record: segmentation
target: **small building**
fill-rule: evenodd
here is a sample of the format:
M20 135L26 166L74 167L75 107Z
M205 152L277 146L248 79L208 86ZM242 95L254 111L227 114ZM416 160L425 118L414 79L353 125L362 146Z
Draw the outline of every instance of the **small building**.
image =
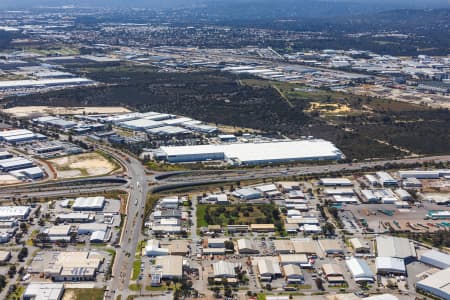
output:
M270 192L278 191L278 190L275 184L266 184L264 185L256 186L253 188L263 194L266 194Z
M304 277L303 273L301 269L298 265L290 264L283 266L284 276L286 277L286 281L290 284L298 284L303 282L304 281Z
M332 239L322 239L318 240L319 245L324 253L328 256L335 256L344 255L344 251L338 240Z
M180 201L178 197L177 196L173 196L171 197L167 197L163 198L159 201L159 205L163 208L168 209L177 209L180 203Z
M239 239L237 242L237 243L239 254L255 254L259 253L259 251L253 241L248 239Z
M426 170L408 170L404 171L404 170L398 172L401 179L413 178L420 179L439 179L441 173L437 170L433 171L433 170L428 171Z
M213 194L208 196L204 199L205 201L224 205L229 204L228 196L226 194L222 193L223 194Z
M181 279L183 276L183 257L181 256L175 256L172 255L168 256L161 256L157 257L155 262L155 266L161 270L161 278L163 279L167 279L171 280L176 279Z
M425 252L420 255L419 259L422 263L441 269L445 269L450 267L450 255L436 250L430 250Z
M355 282L360 283L367 282L372 283L376 280L374 280L374 275L367 263L364 260L355 258L356 257L352 257L348 259L346 259L346 263L347 267L352 275Z
M270 281L275 278L282 276L281 271L278 262L268 259L259 259L257 263L258 270L260 278L263 281Z
M378 185L378 181L376 177L374 175L368 174L366 175L364 175L365 180L373 187Z
M71 213L66 213L58 214L55 219L59 222L66 223L85 223L92 222L96 219L94 214L79 212L73 212Z
M434 296L445 300L450 299L450 288L449 290L450 282L450 268L446 268L446 269L439 271L420 281L416 283L416 289L423 292L428 293Z
M405 275L406 273L406 267L403 259L396 258L390 257L382 257L378 256L376 259L376 266L377 274L381 274L385 275L389 274L398 275Z
M23 297L24 300L61 300L63 296L64 292L64 283L36 282L31 282L27 287L24 292Z
M362 241L358 238L351 238L349 241L349 242L356 253L370 253L370 247L367 242L364 242Z
M275 225L273 224L251 224L250 226L250 230L253 232L274 232L275 230Z

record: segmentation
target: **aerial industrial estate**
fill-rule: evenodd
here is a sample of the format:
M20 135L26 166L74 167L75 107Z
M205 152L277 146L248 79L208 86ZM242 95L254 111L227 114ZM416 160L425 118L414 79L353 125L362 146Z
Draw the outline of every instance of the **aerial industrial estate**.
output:
M35 7L18 3L0 4L0 299L51 300L211 299L262 300L367 300L450 299L450 81L450 62L447 38L448 3L437 9L406 6L404 11L388 3L377 6L315 1L317 5L307 10L323 17L308 17L308 25L296 3L261 4L250 8L246 4L208 3L168 8L129 8L70 6L44 1Z

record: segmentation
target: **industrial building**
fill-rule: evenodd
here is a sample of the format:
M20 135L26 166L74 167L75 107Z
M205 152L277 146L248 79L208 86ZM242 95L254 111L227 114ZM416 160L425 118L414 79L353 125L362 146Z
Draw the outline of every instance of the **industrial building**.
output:
M259 259L257 262L257 266L260 278L263 281L270 281L275 278L279 277L282 275L280 267L277 261L269 259Z
M416 283L416 289L432 295L441 299L446 300L450 299L450 268L449 268L439 271L420 281Z
M394 191L395 193L401 201L412 201L413 199L410 193L403 189L399 188Z
M311 160L337 160L343 157L343 153L330 142L318 139L316 140L309 140L287 141L260 143L213 144L209 145L179 146L169 146L160 148L160 152L164 160L174 163L187 162L197 162L213 160L226 160L231 163L249 165L289 162Z
M15 90L27 88L47 88L51 87L74 86L78 86L82 85L93 84L94 81L84 78L61 78L57 79L51 79L29 80L22 80L0 81L0 90Z
M349 179L345 178L321 178L319 181L320 184L324 186L353 186L353 184Z
M302 271L300 267L296 265L291 264L283 266L284 276L286 277L286 281L290 284L298 284L304 281L304 276Z
M275 252L279 254L287 254L294 253L294 246L291 240L273 240L274 245L275 249Z
M29 130L25 129L14 129L12 130L8 130L0 131L0 141L3 141L14 144L20 142L31 141L37 138L37 137L34 133Z
M377 236L376 241L377 255L381 257L388 257L399 258L403 259L407 262L410 261L416 257L416 251L413 244L406 238L397 237L389 236Z
M350 241L349 242L356 253L369 253L370 251L370 247L367 242L360 241L362 240L358 238L352 238L348 240Z
M103 210L105 203L105 198L101 196L96 196L98 197L82 197L76 198L72 206L72 209L78 211L99 211Z
M209 238L207 242L208 249L209 248L225 248L225 243L230 240L226 238Z
M212 264L213 268L213 273L215 278L232 278L236 277L235 264L230 262L227 262L222 260Z
M395 186L399 185L398 184L396 180L389 174L388 173L383 171L375 172L378 179L379 184L384 187Z
M405 171L400 171L398 172L401 179L411 178L422 179L438 179L440 176L440 172L437 170L430 171L420 170L409 170Z
M73 212L71 213L66 213L58 214L56 217L56 221L58 221L64 223L79 223L92 222L96 219L94 214L79 212Z
M377 274L384 274L405 275L406 273L406 268L404 260L399 258L391 257L384 257L378 256L375 261L376 269L377 270Z
M350 258L345 260L347 267L352 275L355 282L359 283L364 282L368 282L372 283L376 280L374 280L374 275L367 263L364 260L355 258L356 257L352 257Z
M29 206L0 206L0 220L6 220L13 219L26 220L30 214L31 210Z
M237 198L245 200L249 200L258 199L262 197L262 193L259 191L253 188L241 188L243 189L238 189L233 192L232 195Z
M332 239L321 239L317 241L322 250L327 256L330 255L343 255L344 253L343 247L340 244L338 240Z
M436 250L430 250L425 252L420 255L419 260L423 263L427 264L440 269L445 269L450 267L450 255Z
M24 292L23 297L24 300L61 300L63 296L64 292L64 284L60 283L38 282L30 282Z
M159 241L158 241L154 239L150 239L152 240L148 240L144 249L146 257L147 256L153 257L160 256L165 256L169 254L169 249L167 248L161 248L160 245Z
M345 279L343 275L344 273L340 265L336 264L323 264L322 266L322 270L325 276L325 277L329 283L341 283L345 282Z
M310 239L305 239L301 240L296 240L292 241L293 246L295 254L305 254L308 256L312 257L316 257L317 255L317 250L316 243L314 240Z
M124 122L121 123L121 127L122 126L129 129L138 131L142 131L146 130L163 126L164 124L161 122L145 119L135 119L137 120L132 120Z
M14 157L8 159L0 160L0 168L3 172L7 172L17 170L30 168L34 166L33 162L27 159L20 157Z
M282 266L290 264L294 264L306 268L311 267L308 257L304 254L280 254L280 263Z
M237 247L240 255L241 254L255 254L259 253L259 251L253 241L248 239L241 239L237 240Z

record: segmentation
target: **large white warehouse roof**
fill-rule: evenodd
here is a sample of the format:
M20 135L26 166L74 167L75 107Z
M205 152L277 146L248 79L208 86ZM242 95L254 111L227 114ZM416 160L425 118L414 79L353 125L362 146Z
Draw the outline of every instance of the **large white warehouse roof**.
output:
M436 250L430 250L425 252L420 256L419 260L423 263L436 267L440 269L445 269L450 267L450 255Z
M408 239L404 238L388 236L378 236L376 239L377 248L377 252L378 256L385 257L395 257L404 259L410 257L416 257L416 252L413 245Z
M184 146L161 147L161 149L166 155L168 161L192 161L189 156L195 156L197 161L212 159L207 155L215 154L216 156L236 160L241 163L248 164L305 160L330 159L340 159L343 153L330 142L319 139L313 140L285 141L261 143L244 143ZM201 157L202 154L206 156Z
M450 268L437 272L423 280L416 283L416 289L420 289L439 297L443 299L450 299Z

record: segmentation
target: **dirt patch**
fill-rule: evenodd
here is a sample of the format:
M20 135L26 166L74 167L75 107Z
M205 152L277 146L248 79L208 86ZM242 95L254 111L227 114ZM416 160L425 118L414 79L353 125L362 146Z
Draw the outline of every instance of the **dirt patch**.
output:
M90 176L94 176L105 175L111 172L117 168L115 164L99 154L94 152L62 157L50 160L49 159L49 163L54 167L59 178L72 178Z
M19 106L1 110L5 113L13 115L16 117L30 117L40 115L47 115L52 114L63 115L88 114L104 114L127 113L131 111L120 106L102 107L60 107L38 106Z
M15 177L11 175L0 175L0 186L3 185L7 185L14 184L22 182Z

